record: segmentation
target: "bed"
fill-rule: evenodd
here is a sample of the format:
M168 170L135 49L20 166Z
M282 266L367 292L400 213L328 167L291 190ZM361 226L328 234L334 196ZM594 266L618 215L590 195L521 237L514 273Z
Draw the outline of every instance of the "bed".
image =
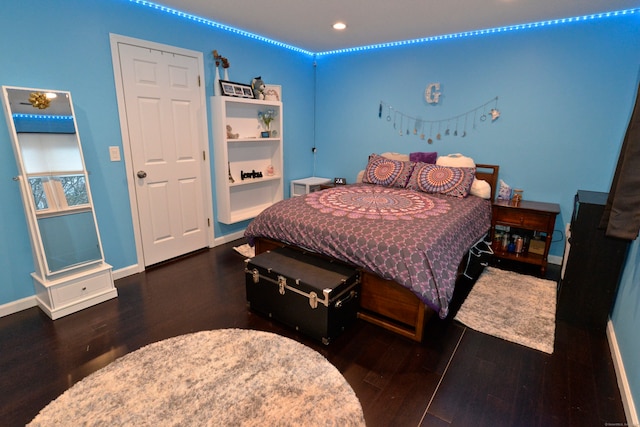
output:
M499 166L477 164L473 169L431 165L425 163L391 159L373 154L369 159L362 183L342 185L281 201L266 209L251 222L244 233L249 243L256 246L256 254L284 245L353 265L361 269L362 290L359 317L414 340L421 342L425 321L435 313L442 318L447 316L454 288L469 250L486 236L491 224L491 201L494 197ZM466 182L467 191L442 192L421 186L418 170L425 174L460 172L464 177L457 176L452 179ZM485 199L468 193L471 186L469 180L486 182L491 189Z

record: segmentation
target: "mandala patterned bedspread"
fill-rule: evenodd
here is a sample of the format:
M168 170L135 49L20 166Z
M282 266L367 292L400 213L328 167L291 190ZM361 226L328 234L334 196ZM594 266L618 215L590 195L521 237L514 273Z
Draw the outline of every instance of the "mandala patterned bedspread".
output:
M447 315L449 302L453 293L458 265L465 254L490 228L491 206L489 201L473 196L461 198L369 184L352 184L316 192L282 201L266 209L250 223L244 234L252 246L256 237L267 237L360 266L386 279L390 279L409 289L443 318Z

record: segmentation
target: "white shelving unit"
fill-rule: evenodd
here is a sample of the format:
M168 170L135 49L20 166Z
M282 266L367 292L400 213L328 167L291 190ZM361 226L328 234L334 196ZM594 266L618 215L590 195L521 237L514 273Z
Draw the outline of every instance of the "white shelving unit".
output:
M222 96L211 96L215 165L217 212L219 222L231 224L253 218L265 209L283 198L283 145L282 124L283 110L281 102ZM270 126L270 137L261 137L266 130L259 118L258 113L273 109L276 114ZM227 126L231 126L229 132L235 137L228 138Z

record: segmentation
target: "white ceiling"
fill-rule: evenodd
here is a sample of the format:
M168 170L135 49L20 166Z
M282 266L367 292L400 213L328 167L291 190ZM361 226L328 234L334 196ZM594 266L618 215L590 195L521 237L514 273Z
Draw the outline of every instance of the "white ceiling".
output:
M156 3L313 52L324 52L332 50L405 40L513 25L580 16L640 7L640 0L314 0L155 0ZM349 25L346 30L339 32L332 29L333 23L339 20Z

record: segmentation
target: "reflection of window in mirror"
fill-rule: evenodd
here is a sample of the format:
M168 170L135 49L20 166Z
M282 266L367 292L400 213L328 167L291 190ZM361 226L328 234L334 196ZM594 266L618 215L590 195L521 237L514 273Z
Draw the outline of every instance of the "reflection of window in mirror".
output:
M86 180L84 175L77 175L56 176L48 176L32 177L28 179L31 187L36 211L41 212L54 212L67 210L71 208L80 208L89 206L89 201L86 186Z
M34 177L28 179L32 190L36 210L45 210L49 208L43 184L41 177Z
M84 205L89 203L85 182L85 177L82 175L72 175L68 176L62 176L57 179L60 182L62 191L67 204L67 206L75 206Z

